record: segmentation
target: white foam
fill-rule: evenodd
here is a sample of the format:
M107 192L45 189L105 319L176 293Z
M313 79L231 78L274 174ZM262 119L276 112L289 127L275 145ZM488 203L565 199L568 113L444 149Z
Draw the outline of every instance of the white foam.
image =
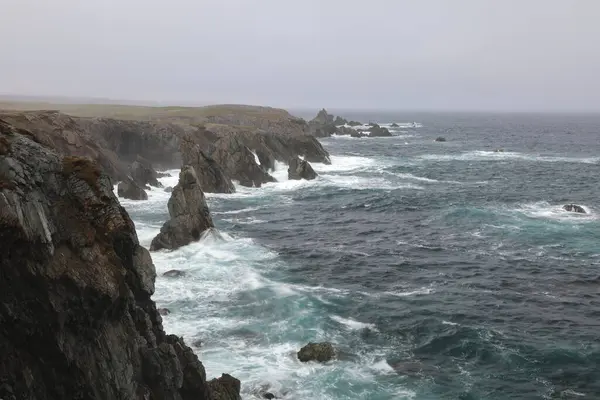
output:
M520 213L532 218L545 219L575 223L585 223L592 222L598 219L598 214L588 207L584 205L582 205L587 214L566 211L562 208L564 204L551 204L545 201L532 203L522 204L517 207L506 211Z
M600 158L596 157L588 157L580 158L574 157L546 156L515 152L475 151L471 151L459 154L428 154L420 156L420 159L440 161L452 161L456 160L469 161L501 160L514 159L519 159L528 161L543 162L558 162L579 163L596 164L600 163Z
M436 292L431 288L426 288L424 287L416 290L406 291L383 292L386 294L399 297L417 296L420 295L426 295Z
M375 324L369 323L365 323L348 318L344 318L333 314L330 318L335 321L343 325L351 330L361 330L366 328L377 331Z

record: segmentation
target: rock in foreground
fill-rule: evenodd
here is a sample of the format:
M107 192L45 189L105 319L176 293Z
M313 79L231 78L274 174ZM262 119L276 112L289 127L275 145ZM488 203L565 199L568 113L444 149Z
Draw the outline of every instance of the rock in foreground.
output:
M114 195L109 178L100 172L99 166L86 158L64 157L30 139L29 135L0 120L0 291L0 398L5 400L22 399L50 400L59 399L94 399L239 400L239 381L229 377L207 382L204 367L182 339L164 332L161 318L151 297L154 291L155 270L148 251L139 244L133 223Z
M119 197L134 200L147 200L148 198L147 193L132 180L131 179L127 179L117 184L117 192Z
M182 168L179 177L179 181L173 190L171 197L168 202L168 207L170 218L163 226L159 234L152 240L150 250L154 251L162 249L175 249L200 239L203 232L209 228L214 227L205 198L204 194L201 188L195 171L193 167L187 165Z
M288 179L293 180L298 180L302 179L309 180L315 179L318 175L307 161L303 160L298 157L295 157L289 160L288 175Z
M335 357L335 350L332 344L328 342L316 343L311 342L302 348L297 354L298 359L302 362L315 361L321 362L325 362L329 361Z
M563 206L563 209L566 211L578 213L586 214L586 213L585 209L581 206L574 204L568 204Z

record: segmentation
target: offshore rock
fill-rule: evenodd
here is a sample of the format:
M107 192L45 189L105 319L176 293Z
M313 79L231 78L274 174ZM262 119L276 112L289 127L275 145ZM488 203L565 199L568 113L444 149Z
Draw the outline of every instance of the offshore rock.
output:
M181 170L178 183L175 187L168 202L168 207L170 219L164 224L159 233L151 242L150 250L154 251L162 249L175 249L188 244L194 241L198 241L204 231L214 226L206 201L195 171L192 166L186 165Z
M574 204L567 204L563 206L563 209L566 211L578 213L586 214L586 213L585 209L581 206Z
M133 180L129 178L125 180L120 182L117 186L117 192L119 197L134 200L147 200L148 196L146 192Z
M220 386L207 382L204 367L180 337L165 334L161 318L151 297L154 291L155 270L148 251L139 245L133 222L115 196L109 179L95 162L83 157L66 157L32 140L35 136L0 119L0 265L0 398L48 400L69 399L92 399L239 400L239 382L235 378L218 380Z
M138 156L136 160L131 164L130 169L130 174L133 179L138 185L143 187L147 185L159 188L164 187L158 180L158 175L152 166L151 162L147 160L140 156Z
M298 359L302 362L315 361L321 362L325 362L329 361L335 357L335 350L332 344L328 342L316 343L312 343L312 342L301 348L301 349L297 354Z
M302 161L299 157L295 157L289 160L288 175L288 179L293 180L298 180L302 179L309 180L315 179L318 175L307 161L303 160Z
M192 140L188 139L181 141L181 152L184 165L191 165L195 171L202 190L208 193L231 193L235 192L235 188L231 180L226 174L222 167L212 158L207 155L202 149L202 147Z

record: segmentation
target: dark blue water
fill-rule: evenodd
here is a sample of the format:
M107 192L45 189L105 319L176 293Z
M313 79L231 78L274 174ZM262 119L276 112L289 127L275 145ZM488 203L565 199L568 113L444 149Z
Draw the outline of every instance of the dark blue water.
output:
M185 265L193 272L189 288L159 279L156 301L179 311L165 321L167 329L207 342L199 351L210 376L229 371L242 377L245 398L251 399L261 386L267 386L290 399L505 399L600 398L600 151L600 116L579 115L452 115L346 114L347 118L384 123L417 121L423 127L395 129L393 138L328 138L321 141L333 157L332 166L314 165L320 176L315 182L285 182L285 170L274 173L282 182L259 189L241 189L237 194L212 196L209 203L219 230L227 235L224 241L210 238L195 247L153 257L159 270ZM294 360L294 351L309 340L331 340L339 346L341 359L325 366L305 366ZM133 209L135 219L157 230L161 218ZM560 208L565 202L583 205L589 214L567 213ZM433 142L437 136L445 136L447 142Z

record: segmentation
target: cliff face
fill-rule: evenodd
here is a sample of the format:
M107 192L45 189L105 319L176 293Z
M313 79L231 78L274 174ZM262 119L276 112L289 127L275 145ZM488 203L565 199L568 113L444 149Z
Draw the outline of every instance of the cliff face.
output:
M64 157L31 139L36 135L0 120L0 355L0 396L3 400L24 399L161 399L184 400L239 399L239 381L227 375L207 383L203 365L179 337L165 334L160 316L150 297L154 291L155 270L148 251L140 246L131 219L115 198L109 178L102 174L98 165L85 158L70 156Z

